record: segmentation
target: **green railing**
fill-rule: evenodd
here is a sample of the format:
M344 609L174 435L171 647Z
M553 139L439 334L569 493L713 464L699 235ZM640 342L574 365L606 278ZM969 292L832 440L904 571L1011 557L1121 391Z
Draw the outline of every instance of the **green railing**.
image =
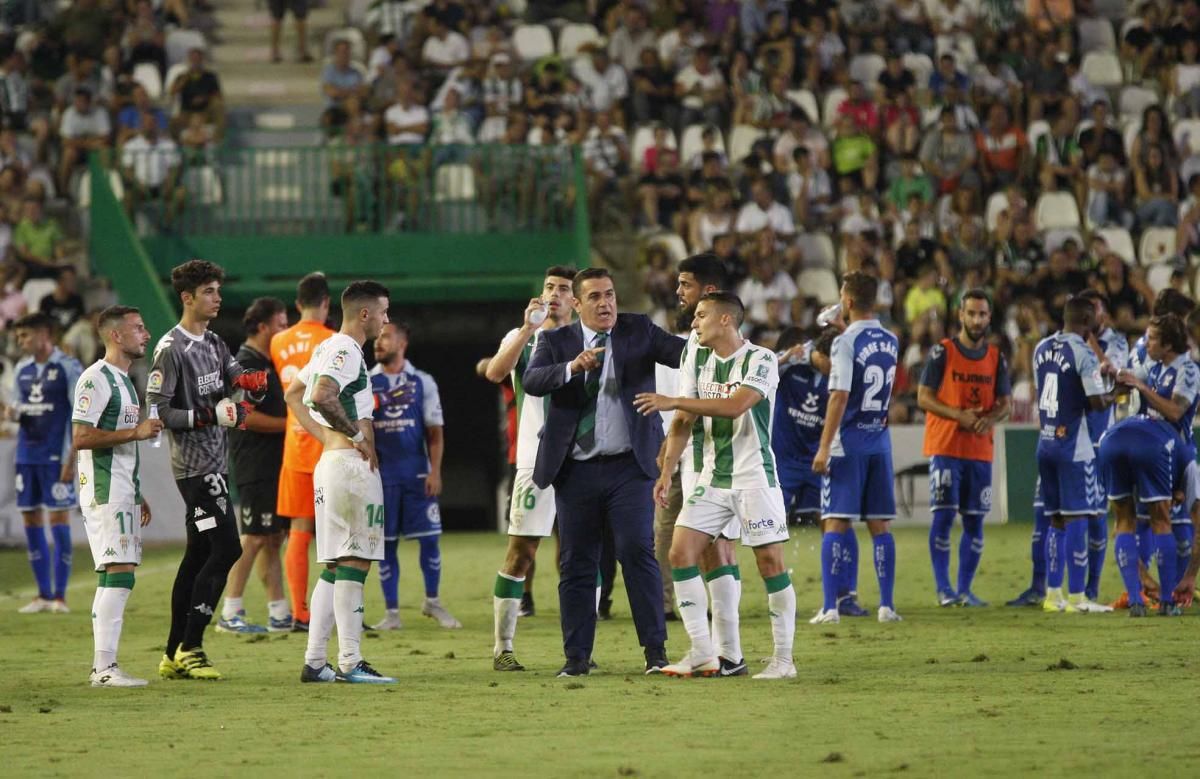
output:
M552 232L574 230L578 153L569 147L479 146L390 146L379 144L349 145L336 139L327 146L304 148L224 148L182 155L173 174L150 194L137 184L135 169L164 168L157 152L120 154L126 204L142 233L173 232L187 236L244 235L448 232L459 233Z
M231 282L222 293L234 307L264 293L291 299L297 277L314 270L324 270L335 283L368 276L387 283L396 302L475 301L523 298L536 291L543 269L550 264L588 265L590 244L583 163L578 149L494 146L433 147L335 146L312 148L228 148L182 160L173 175L151 191L134 184L129 169L155 160L126 157L123 176L93 160L92 187L109 193L92 201L93 225L133 239L148 270L136 278L161 287L175 264L199 256L224 265ZM113 240L98 241L93 235L93 260L101 273L126 279L134 254Z

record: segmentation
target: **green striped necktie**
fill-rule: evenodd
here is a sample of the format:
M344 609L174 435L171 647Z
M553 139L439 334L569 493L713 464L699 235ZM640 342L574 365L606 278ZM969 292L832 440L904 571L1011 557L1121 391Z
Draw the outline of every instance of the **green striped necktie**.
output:
M597 403L597 398L599 394L604 363L605 352L600 352L597 356L599 364L595 369L586 373L585 378L585 389L588 399L577 424L575 442L584 453L588 452L595 446L595 434ZM605 347L609 335L602 332L595 334L591 348Z

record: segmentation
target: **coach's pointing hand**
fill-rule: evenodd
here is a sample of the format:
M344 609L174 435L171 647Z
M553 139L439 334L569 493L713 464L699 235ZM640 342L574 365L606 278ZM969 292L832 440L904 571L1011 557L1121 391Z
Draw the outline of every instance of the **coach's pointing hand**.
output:
M583 373L601 367L600 356L604 351L606 347L594 347L596 348L587 349L582 352L571 362L570 367L572 375Z
M634 401L635 409L644 416L649 416L657 412L673 410L675 408L674 403L675 398L653 393L641 393L635 396Z

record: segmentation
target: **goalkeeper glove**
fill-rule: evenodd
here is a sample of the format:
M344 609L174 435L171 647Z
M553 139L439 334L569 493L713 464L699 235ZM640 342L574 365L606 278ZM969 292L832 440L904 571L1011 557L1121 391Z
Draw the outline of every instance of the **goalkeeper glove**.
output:
M195 428L201 428L217 424L222 427L246 430L246 420L253 406L247 401L237 402L224 398L217 403L215 409L202 408L195 410L193 418Z

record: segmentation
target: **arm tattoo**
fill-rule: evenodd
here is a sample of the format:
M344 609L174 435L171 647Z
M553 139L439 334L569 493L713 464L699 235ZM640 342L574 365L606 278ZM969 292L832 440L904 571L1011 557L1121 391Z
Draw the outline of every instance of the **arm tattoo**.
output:
M331 428L349 438L353 438L360 432L356 423L349 419L337 396L336 388L331 394L327 386L333 382L325 377L320 377L312 403L321 414Z

